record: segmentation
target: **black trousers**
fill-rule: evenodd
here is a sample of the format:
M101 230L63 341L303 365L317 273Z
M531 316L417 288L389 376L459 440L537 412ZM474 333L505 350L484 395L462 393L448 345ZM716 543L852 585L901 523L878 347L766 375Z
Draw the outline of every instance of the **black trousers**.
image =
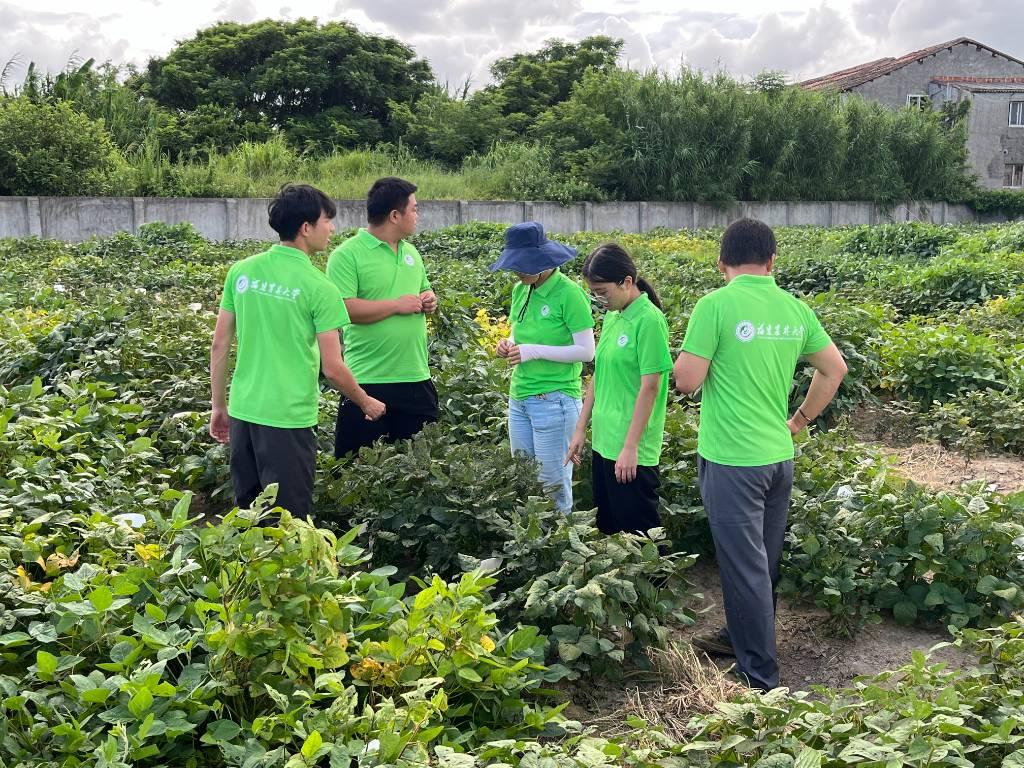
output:
M294 516L303 518L311 514L317 449L314 428L280 428L265 426L230 418L230 471L236 504L241 508L248 508L259 494L271 483L279 484L276 505L286 509Z
M428 379L420 382L373 384L361 385L366 392L386 405L386 414L376 422L368 421L363 413L355 403L346 398L339 406L335 439L335 456L339 458L352 453L381 439L389 443L412 437L420 431L425 424L438 421L438 397L432 381Z
M599 530L606 534L621 532L645 533L651 528L660 527L658 488L660 484L660 474L657 466L638 466L636 478L628 483L619 483L615 476L615 461L607 459L595 452L592 461L592 481L594 502L597 508L597 522Z

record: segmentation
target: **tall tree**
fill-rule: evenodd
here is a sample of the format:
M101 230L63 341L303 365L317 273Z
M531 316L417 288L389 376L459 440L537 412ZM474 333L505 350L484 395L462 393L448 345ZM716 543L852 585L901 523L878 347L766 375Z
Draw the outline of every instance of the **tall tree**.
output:
M591 36L575 44L561 40L548 40L539 51L518 54L498 60L490 67L496 83L488 89L502 94L506 114L522 114L532 118L554 105L568 99L574 85L582 80L584 73L590 70L608 72L614 69L623 47L623 40L602 36Z
M426 91L433 78L428 62L416 58L411 48L392 38L364 34L347 22L318 23L314 20L281 21L269 19L250 24L223 22L203 30L171 51L166 57L151 60L141 78L142 89L167 108L188 113L206 105L235 110L247 121L284 130L295 143L307 148L324 149L392 139L390 102L409 105Z

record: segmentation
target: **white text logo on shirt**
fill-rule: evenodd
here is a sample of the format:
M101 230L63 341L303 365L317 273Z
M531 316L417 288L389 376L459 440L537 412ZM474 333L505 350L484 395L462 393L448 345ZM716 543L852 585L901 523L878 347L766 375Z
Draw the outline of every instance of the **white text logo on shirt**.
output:
M617 342L618 346L623 347L627 344L629 339L627 335L624 334L618 337Z
M737 338L744 343L752 341L755 334L755 328L752 322L748 321L742 321L736 325L735 333Z
M404 260L407 265L412 266L415 264L415 260L412 254L405 254Z
M298 288L292 288L283 284L272 282L267 280L251 279L243 275L236 280L236 292L243 293L250 291L265 296L287 300L295 302L302 291Z
M800 340L804 337L806 330L804 325L795 325L759 322L756 327L755 333L758 338L763 338L771 340ZM739 333L739 328L737 328L737 336ZM750 324L752 328L754 324Z

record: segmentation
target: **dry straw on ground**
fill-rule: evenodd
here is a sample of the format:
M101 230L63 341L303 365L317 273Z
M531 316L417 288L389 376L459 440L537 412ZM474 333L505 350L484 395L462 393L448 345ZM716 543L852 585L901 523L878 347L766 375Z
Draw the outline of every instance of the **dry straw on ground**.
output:
M672 643L667 649L648 651L657 676L656 681L643 685L625 687L622 703L612 711L585 722L604 735L625 735L633 730L626 721L630 717L639 718L653 727L662 729L667 735L677 740L685 739L688 731L688 724L693 716L713 712L719 703L732 699L746 691L745 687L731 680L688 643Z

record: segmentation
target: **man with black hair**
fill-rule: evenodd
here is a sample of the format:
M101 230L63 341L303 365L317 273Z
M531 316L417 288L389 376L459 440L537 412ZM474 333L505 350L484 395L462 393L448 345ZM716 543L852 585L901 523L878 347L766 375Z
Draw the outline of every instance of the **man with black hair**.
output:
M365 389L388 406L385 417L372 423L361 419L357 404L346 399L339 408L334 452L339 458L383 438L389 442L414 436L426 423L436 421L438 414L437 396L428 368L426 315L435 311L438 303L429 283L420 254L407 240L416 230L417 216L416 185L403 179L388 177L375 181L367 196L367 226L333 250L326 270L344 301L350 321L345 330L345 352L355 378Z
M349 321L339 293L328 277L311 263L309 256L325 249L334 230L335 205L322 191L308 185L285 185L268 206L269 222L282 241L268 250L235 263L228 271L211 348L212 413L210 431L217 441L231 444L230 470L237 506L245 509L271 482L279 485L276 504L303 518L312 512L320 370L358 408L366 421L379 420L386 407L361 389L343 360L338 330ZM236 335L239 341L229 400L226 394L228 357Z
M775 634L775 598L793 480L794 436L818 417L834 396L847 370L843 357L808 306L777 286L771 274L777 249L773 231L762 222L746 218L731 224L723 235L718 266L728 284L699 299L693 310L674 372L677 389L688 395L702 387L698 441L698 478L713 537L722 585L727 626L714 634L696 639L694 644L711 653L736 656L736 674L750 686L767 691L780 685ZM797 364L804 357L815 369L808 395L790 417L789 397Z

